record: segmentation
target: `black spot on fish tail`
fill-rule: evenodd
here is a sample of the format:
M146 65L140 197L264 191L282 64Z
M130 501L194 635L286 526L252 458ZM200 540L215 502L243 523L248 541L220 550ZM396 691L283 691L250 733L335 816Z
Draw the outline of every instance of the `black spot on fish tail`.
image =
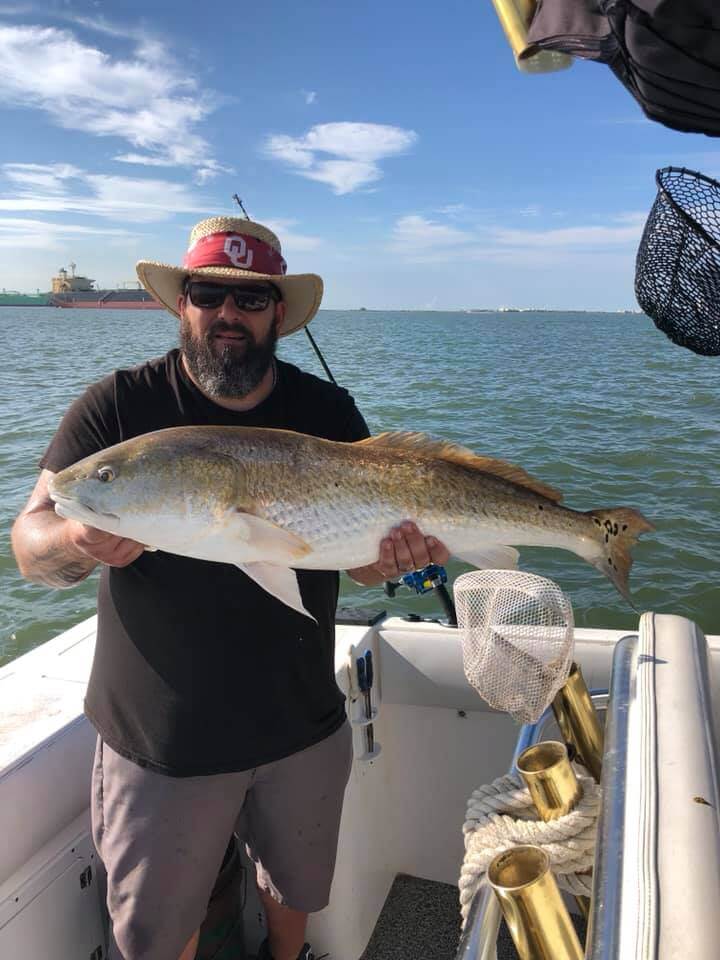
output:
M589 561L608 576L623 597L634 607L629 590L629 575L632 564L631 550L640 535L654 529L653 525L637 510L627 507L613 508L587 511L587 515L599 529L598 538L603 545L602 552L594 559L588 557Z

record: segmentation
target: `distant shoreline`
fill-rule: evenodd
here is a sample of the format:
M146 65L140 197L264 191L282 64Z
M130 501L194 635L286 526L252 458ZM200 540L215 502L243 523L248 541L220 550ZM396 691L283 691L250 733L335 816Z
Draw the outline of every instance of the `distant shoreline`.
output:
M445 309L435 308L367 308L363 307L343 308L322 307L318 312L323 313L339 312L344 313L440 313L444 314L455 313L465 315L504 314L596 314L619 315L633 315L644 316L643 312L639 309L609 310L605 309L571 308L556 309L548 308L449 308ZM14 307L47 309L56 307L50 303L6 303L0 302L0 309ZM107 307L94 307L91 309L111 309ZM135 309L158 309L155 307L140 308Z
M375 313L456 313L465 315L488 314L520 314L531 313L554 314L597 314L620 315L644 315L640 309L627 309L617 310L582 308L510 308L506 307L498 308L386 308L339 308L321 307L318 313L337 312L348 313L352 312Z

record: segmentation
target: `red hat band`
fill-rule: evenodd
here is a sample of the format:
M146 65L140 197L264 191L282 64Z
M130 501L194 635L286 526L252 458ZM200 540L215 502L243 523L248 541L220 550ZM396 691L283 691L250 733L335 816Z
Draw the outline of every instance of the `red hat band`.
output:
M270 245L256 237L232 232L219 232L198 239L189 249L183 260L183 267L189 270L215 266L232 267L262 274L280 276L287 272L287 264L281 254Z

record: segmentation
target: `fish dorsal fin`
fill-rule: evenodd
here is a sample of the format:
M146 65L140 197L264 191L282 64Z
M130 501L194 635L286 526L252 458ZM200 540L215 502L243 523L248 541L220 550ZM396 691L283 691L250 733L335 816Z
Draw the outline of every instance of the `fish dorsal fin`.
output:
M442 459L475 470L491 474L525 488L556 502L562 501L562 494L554 488L531 476L522 468L499 459L495 459L478 455L466 447L446 441L436 440L423 433L406 431L404 432L387 432L356 442L360 445L394 449L400 452L405 452L417 459Z

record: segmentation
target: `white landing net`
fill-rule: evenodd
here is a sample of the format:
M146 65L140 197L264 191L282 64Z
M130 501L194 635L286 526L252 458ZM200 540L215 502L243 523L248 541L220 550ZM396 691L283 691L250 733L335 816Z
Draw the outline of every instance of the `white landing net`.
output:
M567 679L572 660L574 619L571 604L556 584L546 578L515 570L482 570L463 574L454 582L454 595L459 629L462 639L464 670L468 681L491 706L508 713L519 722L536 722Z

